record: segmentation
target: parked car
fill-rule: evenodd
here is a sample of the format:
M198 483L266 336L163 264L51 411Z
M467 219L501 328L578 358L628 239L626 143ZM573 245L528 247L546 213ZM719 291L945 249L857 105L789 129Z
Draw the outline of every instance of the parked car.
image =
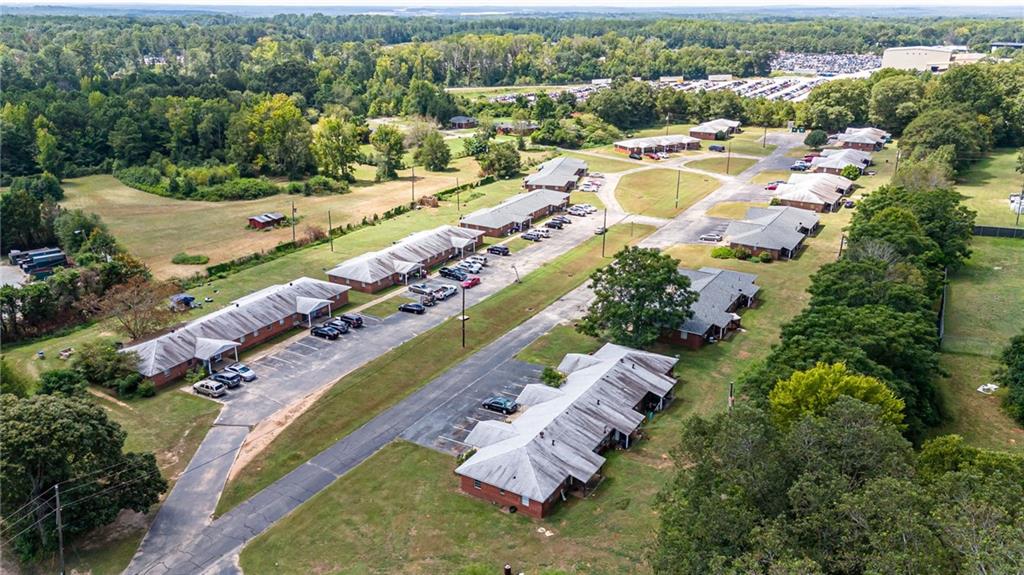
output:
M325 339L332 340L337 340L341 333L331 327L323 326L316 326L310 329L311 335Z
M587 175L592 178L594 178L603 179L604 177L603 173L597 172L591 172Z
M559 229L559 230L563 229L564 225L561 221L547 221L543 226L549 229Z
M715 144L717 145L710 145L708 149L713 152L717 152L721 153L726 151L726 148L724 146Z
M419 299L419 303L425 307L431 307L435 305L437 300L432 294L427 294L425 295L421 295Z
M563 215L559 215L552 218L551 217L551 221L558 222L564 224L571 224L572 220L569 218Z
M482 266L488 266L488 259L486 256L475 254L465 258L465 261L470 261L478 263Z
M638 153L630 153L628 158L635 160L642 160L643 156Z
M543 238L550 238L550 232L545 228L536 228L531 230L531 233L541 236Z
M595 230L595 235L603 235L607 231L605 227L600 227Z
M487 247L487 252L494 255L505 256L511 255L508 246L498 245Z
M666 159L670 158L670 155L668 153L664 152L658 152L657 155L660 159Z
M241 386L242 382L241 376L233 372L223 372L215 373L209 376L209 380L221 383L231 389Z
M808 163L812 162L814 158L820 157L820 154L814 153L810 153L812 154L808 154L803 157L803 161Z
M223 384L215 381L207 380L203 380L196 383L192 386L195 393L212 397L221 397L227 393L227 387Z
M482 270L482 266L478 263L465 260L461 262L455 267L464 270L468 273L478 273Z
M477 276L471 276L461 283L462 287L468 289L480 284L482 280Z
M707 233L700 236L699 239L700 241L709 242L719 242L723 239L721 234L715 233Z
M457 294L458 290L454 287L449 285L445 285L437 288L432 294L436 300L443 301Z
M350 331L350 327L348 323L343 320L339 318L333 318L323 324L324 326L332 328L336 330L341 334L345 334Z
M803 162L798 162L789 167L791 171L806 171L810 166Z
M542 241L542 238L538 235L532 232L528 232L521 234L521 238L529 241L538 242Z
M780 182L776 181L777 182L772 182L768 184L765 186L765 190L769 191L773 191L777 190L779 185L784 182Z
M420 315L424 314L426 310L424 306L418 303L406 303L399 305L398 310L402 312L411 313L415 314Z
M354 314L342 314L337 318L347 323L350 327L355 328L362 328L364 324L362 317Z
M577 207L587 212L588 213L595 213L599 210L593 206L589 204L578 204Z
M582 209L573 207L567 210L570 215L574 215L580 217L584 217L588 215L586 211Z
M650 159L655 160L659 160L661 159L657 153L649 153L645 154L645 156Z
M431 293L432 289L428 284L424 283L418 283L410 286L409 285L409 289L412 293L421 295Z
M256 373L245 364L243 363L233 363L224 369L225 372L231 372L240 376L243 381L249 382L256 379Z
M854 208L856 204L854 200L849 199L844 202L844 207L849 208Z
M439 275L442 277L458 281L462 281L466 279L467 274L461 270L455 268L447 267L442 267L439 271Z
M498 412L506 415L510 415L514 413L518 410L519 406L514 400L504 397L497 396L486 399L481 406L488 410Z

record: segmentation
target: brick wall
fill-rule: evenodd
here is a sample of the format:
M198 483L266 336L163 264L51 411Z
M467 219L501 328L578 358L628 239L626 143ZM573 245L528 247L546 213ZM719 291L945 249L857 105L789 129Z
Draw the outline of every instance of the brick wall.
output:
M502 492L499 488L482 482L478 483L481 487L477 488L473 479L465 476L460 476L460 489L467 494L500 506L504 508L515 507L517 512L535 519L541 519L549 515L560 498L560 490L556 490L553 496L543 503L531 499L528 506L523 505L520 495L507 491Z

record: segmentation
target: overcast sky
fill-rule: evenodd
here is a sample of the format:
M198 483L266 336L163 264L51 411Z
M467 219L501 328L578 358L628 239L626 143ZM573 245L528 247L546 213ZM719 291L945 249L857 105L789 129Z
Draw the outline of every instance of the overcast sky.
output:
M390 7L453 7L476 8L487 6L526 8L619 7L626 9L641 7L647 8L714 7L752 7L798 5L808 5L817 7L838 6L849 8L866 5L877 6L889 5L930 7L943 6L995 6L1008 7L1019 6L1024 17L1024 2L1020 0L981 0L975 3L963 0L574 0L363 0L300 0L294 3L281 0L185 0L175 4L181 5L210 5L287 6L293 9L300 6L356 6L370 9ZM140 6L153 5L169 6L176 3L164 0L0 0L0 5L89 5L93 6L130 5Z

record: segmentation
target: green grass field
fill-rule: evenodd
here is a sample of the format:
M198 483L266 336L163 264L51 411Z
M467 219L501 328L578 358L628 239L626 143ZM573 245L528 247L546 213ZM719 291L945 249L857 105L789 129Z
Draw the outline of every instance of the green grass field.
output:
M221 307L234 299L276 283L283 283L302 276L324 279L326 270L347 259L371 250L381 249L414 232L446 224L456 224L459 216L454 201L445 201L437 208L424 208L348 234L334 240L334 253L327 244L307 248L277 259L230 275L223 279L217 279L188 291L201 300L208 296L215 300L202 308L181 316L182 321L193 318ZM57 352L66 347L80 347L82 343L100 337L116 339L118 335L109 322L103 322L76 330L68 334L14 347L3 346L3 354L23 372L36 376L43 370L62 367L66 364L57 358ZM463 213L494 205L520 191L518 178L493 183L462 194ZM36 350L46 351L47 360L35 360ZM359 296L353 292L353 304L363 303L357 300Z
M686 167L712 172L734 176L742 172L756 163L754 159L733 157L729 158L724 156L693 161L686 164Z
M637 164L622 160L617 158L622 156L611 152L605 154L610 157L600 157L590 154L582 154L571 152L564 152L562 155L582 160L588 163L588 171L602 173L613 173L627 170L637 168Z
M461 348L461 322L453 318L373 360L334 384L317 403L297 418L261 453L252 460L227 486L218 504L218 513L223 513L257 492L456 364L547 306L585 281L593 270L607 262L600 257L601 241L595 236L524 277L521 283L510 285L466 311L474 320L466 324L468 346ZM618 226L608 232L609 255L623 246L638 241L654 230L649 226L638 226L632 234L629 226Z
M1024 451L1024 430L1004 414L999 405L1000 393L988 397L976 391L978 386L992 381L991 375L998 363L996 357L1011 338L1024 330L1024 308L1021 304L1024 287L1024 241L1011 239L974 237L972 244L973 255L966 266L951 276L946 313L945 334L942 345L942 365L950 374L939 383L950 421L936 430L935 434L956 433L964 436L967 441L977 446L1020 451Z
M362 310L363 313L379 318L385 318L398 312L398 306L405 303L418 303L418 300L410 297L399 297L390 298Z
M711 207L707 212L707 216L732 219L743 219L746 215L747 210L751 207L763 207L769 204L750 202L721 202Z
M616 197L625 210L634 213L658 217L669 218L690 206L718 187L719 182L712 177L680 170L655 168L625 175L619 182L615 192ZM679 198L678 209L675 204L677 176L679 180Z
M586 500L571 498L542 523L499 512L495 507L461 494L451 471L457 466L453 458L401 441L389 445L252 542L241 553L242 569L251 574L324 572L339 573L397 572L420 574L451 573L472 562L496 566L509 560L516 571L532 573L551 567L575 574L633 574L650 572L644 561L659 520L652 507L656 495L673 473L670 452L677 443L683 422L687 415L713 413L725 409L727 384L747 364L766 355L784 323L805 305L809 273L836 256L841 228L848 220L848 212L825 215L826 226L799 259L784 263L762 264L711 259L705 246L680 246L669 251L689 266L713 265L758 273L763 292L761 306L743 312L744 331L727 341L694 351L659 346L658 351L680 355L678 400L645 427L644 439L627 451L612 451L601 473L606 477L594 495ZM576 334L570 325L558 326L521 352L518 358L547 365L555 365L564 353L594 351L599 342ZM537 532L539 525L554 532L550 537Z
M780 170L776 171L770 170L768 171L764 171L759 173L749 180L751 183L762 184L767 184L774 181L787 181L792 172L785 170Z
M955 188L966 197L965 204L977 212L976 224L1008 227L1018 226L1016 215L1009 207L1008 196L1012 193L1020 193L1024 186L1024 175L1015 171L1018 149L1003 148L993 152L970 167L963 175ZM1024 227L1024 215L1021 215L1019 226Z

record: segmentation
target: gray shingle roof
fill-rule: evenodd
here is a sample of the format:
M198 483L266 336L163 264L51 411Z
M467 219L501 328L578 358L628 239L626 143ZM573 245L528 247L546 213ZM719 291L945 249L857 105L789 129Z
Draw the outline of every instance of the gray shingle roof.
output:
M122 352L135 352L140 356L139 371L144 376L152 376L194 358L205 359L204 355L211 349L230 341L236 342L244 337L301 311L303 298L326 300L348 291L349 287L306 277L301 277L287 284L273 285L231 302L228 306L196 319L170 332L144 342L124 348Z
M635 138L614 142L615 146L627 148L654 148L681 145L686 145L700 142L700 140L686 135L666 135L662 136L658 136Z
M497 229L513 223L520 223L526 220L535 212L542 209L561 206L568 202L569 194L552 190L541 189L516 195L491 208L485 208L474 212L464 217L461 221L462 223Z
M867 128L847 128L844 133L838 136L838 140L842 142L861 143L877 145L881 145L885 143L891 135L889 133L877 128L865 127Z
M540 165L538 171L525 177L524 181L526 185L535 186L549 186L564 187L577 181L578 177L577 172L581 170L586 170L587 166L585 161L563 156L547 161Z
M584 482L590 480L605 460L594 451L613 430L631 434L640 424L645 416L633 409L648 392L663 397L671 391L676 380L667 375L677 361L673 358L608 344L592 356L568 354L559 367L568 371L566 382L558 389L539 384L526 385L519 397L520 403L527 406L523 413L511 423L492 421L479 423L467 438L466 442L480 449L457 469L456 473L537 501L546 501L569 476Z
M820 168L829 168L841 170L848 165L852 165L860 169L862 169L869 165L872 157L870 153L852 149L845 148L837 150L826 150L822 151L822 155L813 159L811 166L812 170Z
M396 273L408 273L417 269L425 262L453 248L459 249L476 242L484 234L480 231L445 225L436 228L415 233L382 250L366 253L343 262L327 272L328 276L367 283L373 283L391 276Z
M741 122L722 118L708 121L697 125L689 130L692 133L712 133L727 132L731 129L737 129L741 124Z
M704 267L699 270L680 268L679 273L690 278L692 290L698 292L699 298L691 308L693 315L681 326L681 331L703 335L712 325L724 329L734 318L734 313L727 311L742 295L752 297L759 291L759 287L754 283L757 278L756 274L751 274L708 267Z
M797 230L802 227L812 229L821 221L818 214L812 211L786 206L773 206L762 208L749 208L745 220L731 222L725 233L725 239L731 243L762 248L795 250L805 238L804 234Z

